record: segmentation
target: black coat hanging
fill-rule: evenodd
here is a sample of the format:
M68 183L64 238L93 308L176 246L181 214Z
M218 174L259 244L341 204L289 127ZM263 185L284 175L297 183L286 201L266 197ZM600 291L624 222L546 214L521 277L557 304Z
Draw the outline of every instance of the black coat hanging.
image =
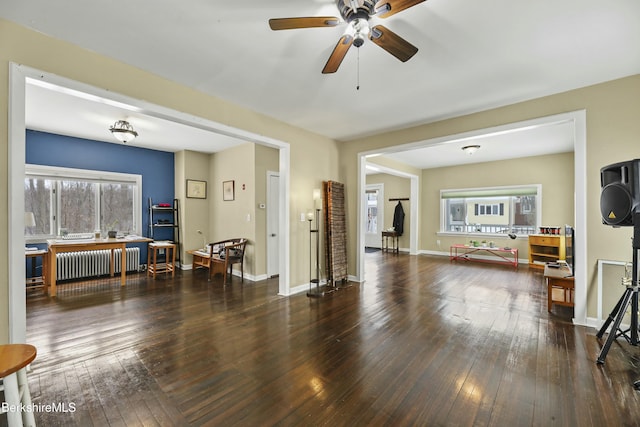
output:
M393 223L393 227L399 237L403 234L403 227L405 214L402 205L399 200L395 208L394 212Z

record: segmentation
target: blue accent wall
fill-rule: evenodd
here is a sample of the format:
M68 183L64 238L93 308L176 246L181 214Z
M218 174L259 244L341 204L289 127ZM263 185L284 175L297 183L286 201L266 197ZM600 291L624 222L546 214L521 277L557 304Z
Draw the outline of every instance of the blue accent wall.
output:
M175 196L174 189L174 153L148 149L117 143L108 143L30 130L26 131L26 154L25 163L32 164L135 174L142 175L142 229L137 233L149 237L148 206L148 199L152 198L154 203L163 202L172 203ZM171 239L170 229L156 230L156 239ZM141 262L146 263L146 245L141 245ZM161 234L157 232L167 232L167 236Z

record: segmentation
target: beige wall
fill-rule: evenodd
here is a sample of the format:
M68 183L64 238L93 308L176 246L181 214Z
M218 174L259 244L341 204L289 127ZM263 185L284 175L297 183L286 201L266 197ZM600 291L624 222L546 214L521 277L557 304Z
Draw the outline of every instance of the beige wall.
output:
M211 242L233 238L239 238L243 237L249 240L246 250L244 267L246 273L253 275L255 271L255 236L256 232L255 217L255 153L254 144L246 143L239 146L210 155L209 178L211 185L209 215L209 225L210 233L209 238ZM234 200L223 200L223 183L227 181L234 181L235 193Z
M574 225L574 176L573 153L560 154L525 158L424 170L421 188L422 211L420 229L421 230L420 249L431 251L448 251L450 244L465 243L470 239L457 236L438 235L440 227L440 189L457 189L514 185L541 184L543 197L542 208L542 224L560 226L567 224ZM509 246L519 249L519 258L524 259L528 258L528 239L518 239L515 243L506 236L502 238L489 238L499 246ZM440 240L440 246L436 243Z
M300 232L305 226L295 219L300 207L312 205L312 189L318 188L320 181L328 179L339 180L338 146L335 141L291 126L176 83L150 73L30 30L4 20L0 20L0 123L0 129L8 129L8 107L9 63L13 62L131 97L278 140L290 144L291 163L290 170L291 191L290 236L290 287L305 284L308 280L308 257L299 252L308 245L308 235ZM8 341L9 310L8 305L8 233L2 232L0 236L0 344ZM0 199L8 201L8 132L0 132ZM0 229L9 230L8 211L4 208L0 213ZM184 226L185 234L189 225ZM188 175L184 170L182 176Z
M183 260L186 265L192 264L192 255L185 254L186 250L202 247L206 243L229 238L244 237L249 239L245 262L245 273L258 277L266 275L266 209L258 209L258 204L266 202L267 171L279 171L279 154L277 149L251 143L247 143L213 154L208 154L185 151L176 153L176 197L181 199L184 213L181 219L183 234ZM207 180L207 196L206 200L187 198L184 193L186 179ZM235 180L235 201L222 201L222 181Z
M383 231L393 226L393 221L395 208L398 202L396 201L389 201L389 198L410 198L410 179L386 174L372 174L367 176L367 184L384 184L384 224L381 225ZM409 237L411 230L410 226L411 218L411 201L401 201L405 215L403 235L399 237L399 247L403 250L408 251L410 246Z
M306 143L292 148L291 163L297 163L301 170L307 172L291 179L291 210L290 214L291 222L291 245L290 250L292 254L297 253L297 265L292 265L291 269L308 284L310 277L309 273L311 265L309 224L307 220L300 220L300 214L305 215L309 212L314 210L313 189L322 189L323 181L332 180L342 182L338 175L332 175L331 170L338 166L339 158L337 150L332 151L316 145ZM349 192L356 189L344 189L349 198ZM313 159L320 159L324 160L319 162ZM315 268L315 259L312 266ZM356 193L350 193L351 197ZM324 264L321 258L321 266Z
M408 143L484 129L500 125L538 118L571 111L586 110L587 129L586 164L587 168L586 185L586 198L587 236L576 236L586 240L587 259L581 261L587 265L588 316L595 316L596 267L597 259L614 259L627 260L631 257L630 238L632 233L629 227L616 229L602 225L599 208L600 186L599 168L609 164L639 157L638 140L640 129L640 74L625 78L477 113L342 143L340 161L346 187L356 190L357 186L357 153ZM357 199L352 193L347 201L349 240L348 238L350 274L355 273L356 241L356 225ZM423 236L429 246L433 240L433 231L425 230Z
M183 264L192 264L192 255L187 255L185 251L203 247L203 238L208 241L209 232L209 205L211 186L209 179L209 155L191 151L182 151L175 154L175 196L179 201L181 208L180 213L181 237L181 258ZM186 183L187 179L203 181L207 181L207 199L186 198ZM196 233L199 229L203 234Z

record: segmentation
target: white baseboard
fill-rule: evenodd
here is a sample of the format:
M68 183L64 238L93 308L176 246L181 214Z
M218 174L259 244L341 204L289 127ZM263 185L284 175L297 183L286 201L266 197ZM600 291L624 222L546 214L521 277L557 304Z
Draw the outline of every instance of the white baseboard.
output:
M442 256L449 256L449 253L447 252L438 251L426 250L419 250L418 252L419 256L421 254L429 255Z
M268 279L268 276L265 274L257 275L253 275L245 272L244 274L244 278L248 280L256 282L261 281ZM193 264L183 264L178 267L182 270L192 270L193 268ZM236 269L233 269L231 274L237 277L242 277L241 271Z
M311 289L315 287L315 284L307 283L306 284L298 285L292 288L290 288L290 292L289 295L298 294L298 293L307 292ZM320 286L323 286L327 284L326 280L321 280L320 282Z
M307 292L309 289L309 284L302 284L289 289L289 295L299 294L300 293Z
M585 326L595 328L593 329L599 330L603 324L604 322L596 318L588 317L586 318L586 322L585 324L577 323L573 318L573 323L577 325ZM622 325L620 326L624 329L628 328L628 325Z

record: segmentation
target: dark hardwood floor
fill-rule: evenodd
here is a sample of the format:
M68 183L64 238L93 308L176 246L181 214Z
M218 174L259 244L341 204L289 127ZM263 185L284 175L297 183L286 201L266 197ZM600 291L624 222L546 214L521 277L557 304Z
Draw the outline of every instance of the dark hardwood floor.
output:
M119 287L119 279L103 279L61 286L56 300L35 293L28 296L28 341L39 349L28 378L35 404L74 404L75 412L37 412L36 419L42 426L186 426L190 425L259 426L281 425L366 426L388 425L469 426L640 426L640 394L631 385L640 375L638 348L620 340L612 346L604 365L594 363L600 347L594 329L572 326L570 308L554 307L553 314L546 311L546 292L540 272L481 264L451 264L446 257L395 255L378 252L366 254L367 281L321 299L308 299L305 294L278 298L276 280L254 283L233 277L231 285L223 287L219 277L208 284L204 271L178 273L175 279L148 280L144 275L129 275L126 288Z

